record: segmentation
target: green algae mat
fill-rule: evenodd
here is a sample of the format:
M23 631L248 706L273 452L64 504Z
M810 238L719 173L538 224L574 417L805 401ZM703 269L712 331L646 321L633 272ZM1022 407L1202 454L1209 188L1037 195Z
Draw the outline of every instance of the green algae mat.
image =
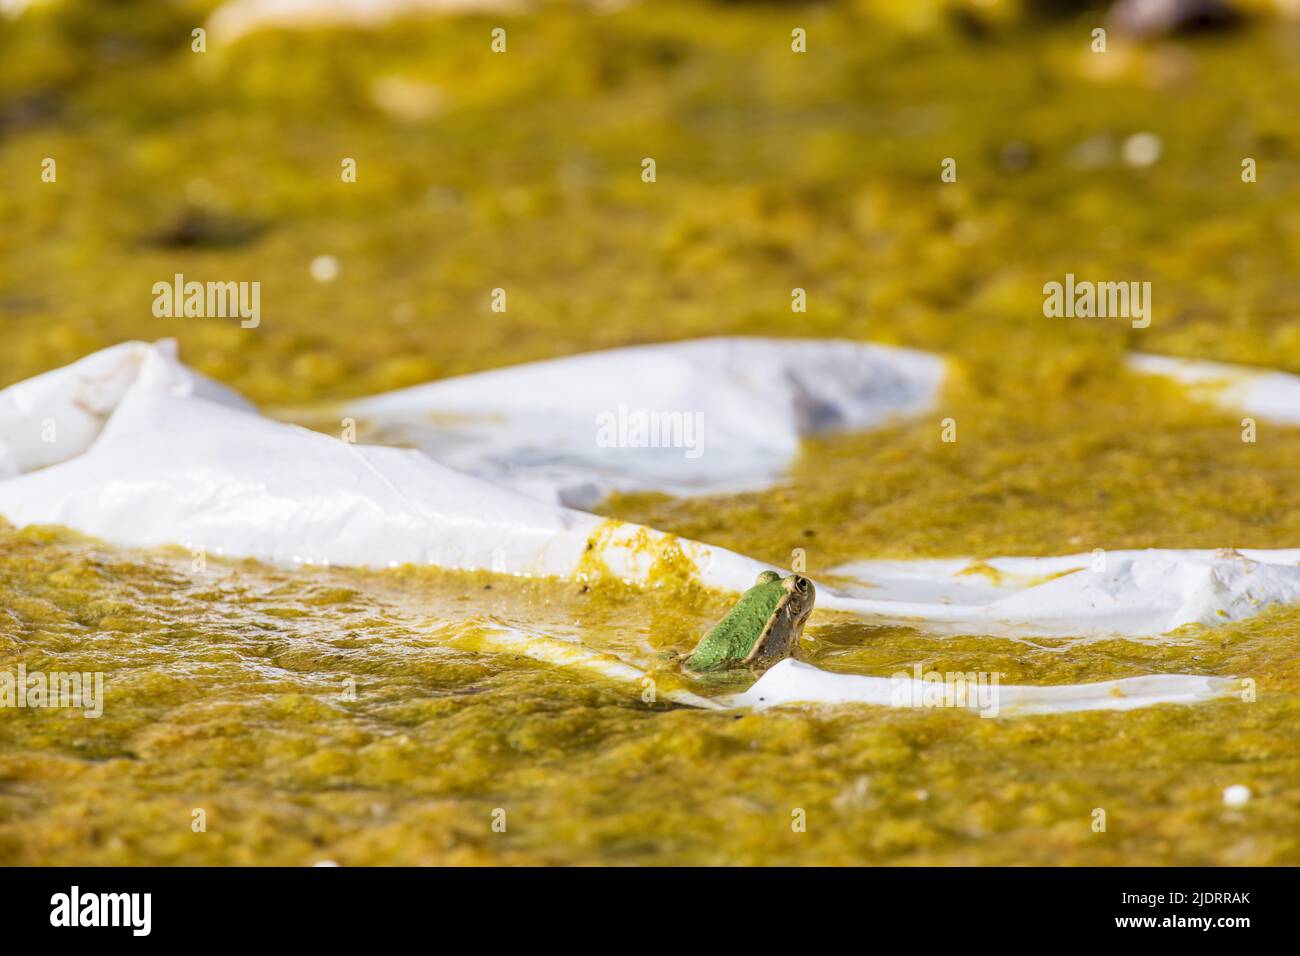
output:
M0 26L0 386L127 339L178 338L185 361L274 413L467 372L606 347L725 334L849 338L942 353L952 368L936 413L871 432L809 440L785 480L768 491L683 500L648 494L613 497L598 510L787 566L798 548L811 576L855 558L1067 554L1102 548L1300 547L1300 428L1262 423L1257 442L1242 442L1240 416L1193 403L1172 385L1126 372L1124 354L1139 351L1300 371L1300 138L1292 105L1300 99L1299 32L1273 19L1222 32L1089 49L1099 10L979 17L952 3L920 23L903 5L646 4L601 14L561 4L530 13L420 20L373 30L263 31L195 53L189 37L214 6L51 2ZM829 670L887 676L903 669L1001 672L1005 684L1075 683L1154 673L1251 676L1256 700L988 721L965 711L838 707L712 712L644 700L641 688L513 654L483 637L498 629L542 630L615 655L687 653L731 600L678 579L649 590L422 570L281 569L176 550L132 552L55 528L0 528L0 670L103 672L107 705L95 720L73 710L0 708L0 864L1300 864L1300 608L1273 609L1247 621L1139 641L949 637L815 613L799 656ZM1043 316L1043 285L1069 274L1152 281L1152 324ZM260 278L263 321L157 318L150 288L178 273L197 279ZM490 29L505 24L509 52L492 55ZM807 31L808 53L791 52L791 29ZM956 421L957 442L941 442L941 419ZM493 311L494 288L509 289L508 311ZM794 288L806 290L807 312L790 311Z

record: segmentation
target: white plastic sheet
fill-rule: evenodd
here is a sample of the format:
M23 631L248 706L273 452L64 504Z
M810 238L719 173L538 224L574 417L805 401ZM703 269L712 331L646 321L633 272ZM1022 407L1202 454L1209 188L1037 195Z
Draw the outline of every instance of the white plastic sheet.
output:
M1088 553L1055 557L856 562L831 570L832 575L851 578L855 583L819 600L819 606L838 608L898 623L914 623L931 631L945 633L1093 637L1162 635L1188 624L1216 625L1253 616L1270 605L1300 602L1300 550L1149 550Z
M590 507L613 491L660 491L677 495L755 490L777 481L793 462L802 437L832 431L876 427L894 416L913 415L932 407L946 366L938 357L912 350L841 341L743 338L715 338L589 353L438 381L346 404L342 412L381 432L384 443L416 446L444 465L538 497L575 507Z
M1187 387L1193 396L1232 411L1238 411L1281 423L1300 424L1300 376L1263 368L1135 353L1128 357L1129 367L1139 372L1170 378Z
M1190 704L1230 695L1240 690L1238 681L1228 678L1187 675L1150 675L1093 683L1043 686L985 685L979 690L964 689L965 698L958 698L937 681L830 673L799 661L787 659L770 668L751 688L731 701L734 706L762 710L777 706L808 703L827 704L863 704L900 708L921 708L938 705L926 701L943 699L965 701L956 705L989 717L1002 717L1095 710L1125 710L1161 704ZM946 686L958 686L952 680Z
M368 27L381 26L402 16L441 14L466 14L515 11L527 6L526 0L227 0L212 13L208 26L214 35L228 42L242 35L263 29L338 27Z

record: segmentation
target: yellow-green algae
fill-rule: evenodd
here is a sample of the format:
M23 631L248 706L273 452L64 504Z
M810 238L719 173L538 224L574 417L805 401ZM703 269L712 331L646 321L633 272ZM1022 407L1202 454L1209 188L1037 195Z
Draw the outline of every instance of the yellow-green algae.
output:
M269 407L330 401L447 375L596 348L722 333L847 337L922 347L949 355L954 372L934 413L875 432L810 441L784 485L766 493L677 501L647 495L613 500L602 511L785 564L801 548L812 576L855 557L1069 553L1100 547L1300 546L1299 429L1261 423L1258 442L1242 443L1239 417L1191 403L1171 384L1124 373L1125 349L1300 369L1300 187L1297 33L1274 22L1227 35L1087 52L1092 17L1057 20L996 15L982 26L962 3L782 7L654 3L599 17L559 5L536 17L509 17L510 55L488 55L486 19L449 18L372 32L273 33L192 55L188 34L210 2L115 9L76 0L35 8L0 34L0 316L0 382L14 381L126 338L179 337L184 359ZM829 669L888 675L916 664L942 671L1002 671L1004 683L1063 683L1172 671L1254 677L1259 698L1129 712L987 720L965 713L830 708L730 715L645 703L642 689L489 649L478 638L504 626L571 639L676 679L662 652L686 651L727 606L669 560L654 589L428 572L283 569L116 549L53 529L0 530L0 669L104 670L108 681L104 717L34 710L0 711L0 863L1300 863L1300 611L1276 608L1250 621L1143 642L942 638L815 613L802 654ZM1153 326L1041 317L1041 285L1070 271L1082 278L1153 280ZM260 279L263 325L152 317L150 287L179 271L194 279ZM1118 144L1138 130L1160 135L1164 155L1146 170L1123 165ZM392 79L432 113L396 116L375 87ZM320 253L340 258L339 279L318 285L306 267ZM1222 788L1243 782L1254 794L1244 808L1224 807ZM789 53L791 25L809 30L810 54ZM509 289L509 313L488 311L490 289ZM1259 183L1240 182L1241 157L1259 160ZM958 158L958 183L938 182L944 156ZM44 156L58 158L58 183L38 181ZM808 289L809 312L789 313L793 287ZM358 182L339 182L343 156L358 159ZM658 183L639 181L644 156L658 159ZM938 440L945 417L957 420L957 443ZM807 833L791 832L794 807L808 812ZM1093 808L1107 810L1107 832L1092 832Z
M888 674L917 662L940 671L1000 670L1006 682L1052 683L1171 671L1250 675L1258 682L1259 699L1116 713L988 720L963 712L836 708L732 714L646 704L640 688L473 647L476 630L513 626L574 638L653 667L653 648L687 649L726 603L705 594L623 589L410 569L384 572L264 568L252 562L213 562L196 574L187 553L123 553L55 530L31 529L0 535L0 598L8 612L0 666L107 672L105 716L91 721L70 710L9 710L0 725L0 858L9 863L267 863L882 862L1277 863L1297 859L1295 811L1300 775L1300 676L1294 641L1300 610L1274 611L1252 621L1156 643L935 639L908 630L824 620L806 643L805 657L828 668ZM1256 794L1245 810L1225 809L1220 791L1245 781ZM808 832L791 832L791 810L808 812ZM1095 807L1107 810L1107 833L1090 829ZM492 810L506 809L507 832L492 832ZM207 832L192 832L192 812L206 811Z

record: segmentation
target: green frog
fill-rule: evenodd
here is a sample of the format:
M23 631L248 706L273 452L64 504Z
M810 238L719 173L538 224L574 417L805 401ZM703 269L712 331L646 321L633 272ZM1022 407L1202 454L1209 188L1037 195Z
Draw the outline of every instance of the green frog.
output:
M796 573L783 578L777 572L768 570L760 573L754 586L745 592L730 612L703 637L695 649L682 663L686 670L699 673L746 667L761 671L789 656L797 644L815 602L815 589L811 581Z

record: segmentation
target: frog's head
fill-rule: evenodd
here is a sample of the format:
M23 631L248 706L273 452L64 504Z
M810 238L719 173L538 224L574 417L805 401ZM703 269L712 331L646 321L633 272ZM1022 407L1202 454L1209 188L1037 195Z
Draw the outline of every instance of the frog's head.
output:
M781 580L782 587L790 594L789 600L793 613L793 617L798 623L800 631L812 611L815 601L815 588L810 579L797 574L792 574Z

